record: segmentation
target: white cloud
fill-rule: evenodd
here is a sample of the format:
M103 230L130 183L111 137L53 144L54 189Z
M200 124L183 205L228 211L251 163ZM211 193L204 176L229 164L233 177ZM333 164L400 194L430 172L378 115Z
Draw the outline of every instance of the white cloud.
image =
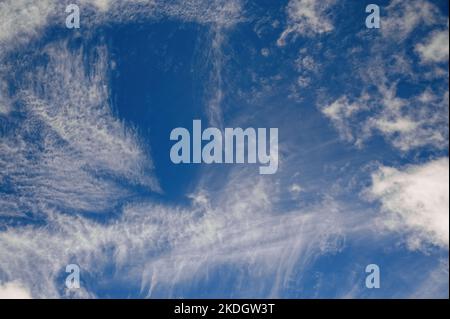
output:
M448 91L441 92L434 90L435 98L433 102L422 102L420 98L423 94L406 99L402 99L392 95L386 96L385 94L382 101L383 108L376 116L369 119L368 127L372 127L377 130L389 141L397 148L403 151L407 151L426 146L431 146L436 149L445 149L448 145L448 126L446 118L448 118Z
M383 84L377 84L378 94L363 92L361 96L353 98L349 95L344 95L333 101L321 107L322 113L331 120L343 140L354 144L358 147L375 134L380 134L396 148L404 152L427 146L431 146L436 149L445 149L448 145L448 124L446 118L448 118L448 91L444 92L427 88L420 94L406 98L401 98L397 96L395 83L392 87L388 87Z
M412 35L416 29L425 25L428 29L435 28L440 32L448 20L429 2L418 8L423 1L400 2L392 0L391 5L387 8L389 16L398 18L399 23L409 21L407 26L398 26L398 39L395 35L397 31L393 25L394 20L385 25L382 18L381 32L387 32L386 37L370 45L370 52L367 59L357 56L351 61L357 70L354 74L356 81L361 81L361 90L354 91L354 86L345 94L333 99L320 108L324 115L329 118L338 131L342 139L361 147L372 136L379 135L394 147L402 152L410 152L419 150L424 148L438 150L448 150L448 73L446 69L438 83L423 88L422 83L430 80L426 75L430 70L428 65L417 63L410 56L410 52L399 49L398 41L407 40L415 40ZM402 81L408 83L413 93L408 96L398 94L397 84Z
M368 41L370 51L367 55L355 54L355 50L362 50L355 46L353 53L348 56L349 62L353 63L354 79L363 83L362 90L350 93L343 96L336 96L328 105L341 102L345 99L357 103L361 96L367 96L366 89L373 86L377 87L378 92L370 92L370 99L375 101L368 108L362 105L361 112L354 112L354 115L360 115L367 111L378 109L377 103L383 103L383 107L389 104L401 102L394 94L397 81L402 79L413 85L418 82L419 78L437 78L448 79L448 71L440 66L420 72L415 71L414 61L406 50L399 49L398 43L412 38L416 30L425 28L438 30L442 32L444 26L448 27L448 17L440 11L438 7L431 2L423 0L404 1L392 0L389 5L382 9L382 25L380 30L383 36L375 41ZM437 117L431 115L432 121L426 121L426 116L419 120L418 115L412 112L406 116L402 115L406 108L396 114L390 113L389 117L375 118L365 124L371 126L362 132L354 129L353 116L341 117L334 122L344 139L361 145L362 141L377 131L398 148L407 150L428 145L441 148L446 144L441 123L437 127L437 131L430 128L430 122L435 121ZM288 18L288 25L277 41L279 45L284 45L291 34L295 37L299 35L309 37L332 31L334 22L327 17L327 12L334 9L334 1L311 1L291 0L287 6ZM430 33L436 37L416 45L416 51L425 59L448 59L448 30L446 35L435 32ZM315 54L306 55L306 46L300 52L300 57L295 61L299 74L297 85L300 91L306 87L314 85L313 76L321 66L307 60ZM373 34L366 30L362 30L359 36L364 36L365 40ZM323 42L319 40L315 45L323 52L330 53L322 49ZM404 100L405 103L417 104L412 100ZM435 90L435 94L443 94L442 90ZM420 115L427 108L422 105ZM421 64L417 66L423 69L427 65ZM399 131L402 137L396 137ZM327 64L322 57L321 62ZM433 103L432 108L437 107Z
M289 186L288 190L291 195L292 199L299 199L302 192L304 192L304 188L299 184L298 183L294 183Z
M1 101L1 95L0 97L0 115L7 115L9 113L10 109L7 103L3 103L2 99Z
M296 63L297 70L300 72L303 71L313 71L317 70L317 66L318 64L314 59L312 56L308 55L301 54L299 58L298 57L295 63Z
M354 81L361 83L360 88L355 90L355 86L342 84L346 92L337 96L323 98L319 105L320 110L334 125L342 139L359 147L363 146L365 142L374 136L381 136L388 143L402 152L414 151L425 147L440 150L448 148L448 70L440 65L428 63L418 63L406 49L407 45L399 46L402 41L411 41L424 62L436 60L448 59L448 33L445 41L441 33L444 28L448 31L448 18L431 2L422 0L404 1L395 0L382 10L383 17L381 23L382 37L368 43L368 54L364 55L351 53L348 57L354 71L351 75ZM417 44L417 33L427 31L430 35L429 39ZM408 85L408 92L400 95L398 91L399 83ZM370 34L370 30L362 30L359 36L366 38ZM423 84L436 79L440 81L423 88ZM349 52L357 51L361 48L357 47Z
M131 19L137 20L144 18L165 16L186 21L191 21L203 24L212 24L227 28L242 20L242 5L240 0L190 0L186 1L140 0L79 0L82 12L82 28L87 28L110 21L125 22ZM1 46L0 55L6 50L13 48L19 44L23 44L39 35L45 27L59 23L64 26L65 8L71 1L47 0L34 1L30 0L5 0L0 3L0 42Z
M413 131L417 127L417 123L416 123L411 120L407 118L397 117L394 118L390 120L389 120L385 118L382 118L375 120L375 124L378 129L383 132L387 134L400 133L404 133Z
M277 44L281 46L285 45L287 37L291 34L305 36L311 36L332 31L334 27L331 20L329 19L327 10L335 4L334 0L317 1L313 0L290 0L287 6L286 10L288 17L288 25L278 39Z
M387 16L381 18L381 31L384 36L396 39L396 41L401 40L405 40L416 28L424 25L427 26L431 26L437 24L441 24L446 20L440 12L438 8L431 2L426 0L417 0L411 1L393 0L383 11Z
M11 190L0 191L0 202L7 204L1 206L0 215L35 214L42 210L42 206L51 205L61 208L95 212L113 208L119 199L126 197L130 194L117 180L131 184L141 185L152 191L160 191L157 181L152 174L152 163L148 153L143 148L136 132L114 117L109 104L107 81L107 70L108 58L104 48L97 49L97 58L91 62L89 70L83 65L83 56L81 50L70 51L63 42L49 45L45 52L29 59L38 59L44 56L48 59L46 63L37 65L34 69L24 71L26 80L19 87L15 100L21 102L21 109L15 110L22 114L22 120L9 119L11 128L0 137L0 180L10 180Z
M415 48L419 54L421 58L422 62L426 63L439 62L448 62L449 56L449 29L432 33L428 39L426 39L424 43L417 44Z
M297 194L303 191L303 188L298 184L295 183L290 186L289 191L294 194Z
M152 0L79 0L82 12L81 22L82 26L78 32L92 32L100 25L113 21L117 23L125 23L131 19L136 22L146 19L166 17L183 21L193 22L207 26L212 30L210 46L205 51L211 50L211 57L206 57L213 66L210 79L211 85L208 107L208 112L210 123L217 126L221 126L222 119L221 106L223 98L222 67L223 63L222 46L225 32L243 19L242 0L178 0L174 1ZM46 27L54 26L59 23L63 26L65 14L65 7L70 1L47 0L43 1L19 0L7 0L0 3L0 56L38 37ZM0 112L7 113L7 108L0 103ZM3 75L0 69L0 80Z
M31 299L31 297L30 292L19 283L15 282L9 282L4 284L0 284L0 299Z
M297 84L300 88L304 88L308 87L311 83L311 78L310 78L307 76L300 75L297 80Z
M364 96L355 101L350 102L347 96L343 96L338 99L327 105L321 109L322 113L331 120L339 132L342 138L349 142L353 142L358 138L354 136L352 129L352 117L359 112L363 110L367 109L367 102L368 97Z
M343 238L358 231L358 216L330 201L307 211L294 210L281 214L272 207L276 197L272 185L260 177L255 178L239 174L231 177L219 193L194 192L203 196L193 196L201 200L191 207L181 207L138 202L127 205L119 218L102 223L84 217L62 214L58 211L47 210L46 226L35 225L12 227L0 233L0 278L7 281L18 280L29 283L33 296L40 298L61 296L64 278L59 275L68 263L77 263L85 274L101 279L105 268L114 265L115 274L107 280L108 286L127 277L127 285L142 286L144 297L147 293L153 296L170 296L179 285L208 279L209 272L221 267L234 267L247 285L234 287L245 297L258 290L269 289L273 297L288 286L291 279L295 278L321 255L336 252L342 248ZM89 291L79 291L79 296L90 297ZM261 276L269 276L273 280L261 281Z
M309 54L307 48L303 48L299 50L299 55L295 62L295 67L298 73L297 84L299 88L305 88L309 86L313 81L316 76L320 74L320 70L323 65L316 60L313 55Z
M425 278L411 294L408 298L415 299L433 298L434 299L449 299L449 263L448 259L441 259L436 267L430 268Z
M107 11L115 0L83 0L83 2L87 4L91 4L95 6L98 10L103 11ZM148 5L152 5L154 2L155 1L144 0L139 1Z
M431 244L448 249L449 243L449 158L443 158L420 165L413 165L401 170L390 167L382 166L372 176L372 185L368 192L371 198L379 200L384 213L381 222L384 226L391 230L407 234L409 248L418 249L427 244Z
M29 72L17 100L23 102L24 122L15 122L14 131L0 140L0 181L10 179L17 189L0 195L0 206L4 214L16 215L31 210L45 213L45 225L19 225L0 232L0 279L9 281L18 280L29 284L33 296L56 297L61 296L61 272L74 258L83 270L101 279L105 268L115 266L114 274L106 280L108 285L127 279L128 285L141 284L144 292L170 296L178 284L195 279L208 280L209 271L225 266L238 268L236 274L246 281L234 290L248 296L250 292L272 290L270 295L275 296L285 288L321 255L340 251L344 238L365 227L361 222L361 216L330 201L308 210L295 210L281 213L274 205L277 199L273 184L262 179L252 179L245 175L231 176L228 184L217 193L193 192L194 207L182 207L135 202L123 208L119 217L101 223L76 214L67 214L68 209L85 210L111 209L126 193L125 189L108 176L157 189L152 173L144 168L151 168L151 162L140 142L137 133L115 118L109 106L106 70L108 58L104 48L99 48L97 61L90 61L91 71L83 69L83 53L69 50L63 43L48 46L46 53L49 62ZM130 7L117 1L98 0L91 2L100 10L87 23L117 19L121 21L158 12L176 18L214 24L211 51L215 61L212 79L216 82L210 118L220 120L220 105L224 94L221 86L223 29L239 21L241 13L239 1L154 1L133 1L150 5L144 13L141 6ZM291 1L290 25L281 41L289 34L313 35L331 31L333 26L326 16L328 2ZM350 120L363 109L362 105L343 98L324 111L330 118L339 120L342 116ZM378 127L387 132L405 131L401 122L396 118L390 122L381 117ZM36 26L41 27L53 19L33 20L37 22L19 27L24 35L33 36ZM17 34L11 28L2 40L11 42ZM298 184L292 184L290 190L294 195L302 191ZM312 71L310 60L301 60L301 66ZM299 2L306 4L307 12L299 11ZM91 296L88 291L80 290L80 296ZM262 277L272 278L269 283L261 281ZM29 140L30 135L40 137L36 140Z
M36 1L30 0L6 0L1 2L0 3L0 44L4 45L10 41L14 42L21 41L24 37L28 38L37 35L42 27L48 22L49 15L54 12L55 6L55 1L49 0Z

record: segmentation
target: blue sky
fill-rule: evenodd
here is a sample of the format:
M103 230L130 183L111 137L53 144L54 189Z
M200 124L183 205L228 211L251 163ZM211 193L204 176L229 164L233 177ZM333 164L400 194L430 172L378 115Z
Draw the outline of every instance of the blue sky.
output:
M0 297L76 298L448 298L449 187L448 130L448 1L324 1L300 0L275 1L217 0L161 1L157 0L127 1L103 0L55 1L2 0L0 10ZM279 129L278 171L272 175L258 175L258 164L175 164L170 161L170 132L177 127L192 129L192 120L201 119L204 127L274 127ZM381 28L368 30L365 25L367 4L376 3L381 9ZM65 6L74 2L80 7L80 29L67 29ZM378 264L381 276L380 289L366 289L366 265ZM67 264L80 265L80 289L66 289Z

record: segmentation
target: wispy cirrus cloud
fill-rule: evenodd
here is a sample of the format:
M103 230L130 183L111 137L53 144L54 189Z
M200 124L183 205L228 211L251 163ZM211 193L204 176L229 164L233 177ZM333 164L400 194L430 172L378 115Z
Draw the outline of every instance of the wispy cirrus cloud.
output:
M0 3L0 43L3 47L0 54L7 48L13 48L19 44L23 44L32 39L38 37L47 26L59 25L61 27L65 27L65 9L68 4L78 4L83 14L82 24L85 28L108 23L122 23L132 20L136 21L140 19L158 19L162 17L167 17L184 21L188 21L206 24L218 25L222 27L229 27L242 20L242 5L240 0L227 1L221 0L208 1L204 0L172 1L168 2L159 0L129 0L125 1L113 0L81 0L77 1L67 0L62 1L54 0L33 1L29 0L5 0Z
M63 214L57 211L47 211L46 226L33 225L14 227L0 233L0 268L3 281L19 281L26 284L35 298L52 297L64 297L64 284L60 277L66 264L74 262L80 265L85 277L95 278L100 284L103 280L104 268L114 265L115 274L108 278L108 284L127 278L130 285L141 286L143 296L159 296L168 297L176 295L176 289L201 280L208 280L209 273L224 267L235 268L238 272L247 268L252 271L242 273L247 283L252 282L252 290L248 291L235 280L236 291L242 290L241 296L253 296L259 288L264 296L278 296L286 290L299 272L310 267L320 256L340 251L345 237L364 233L363 228L354 226L360 224L358 214L351 216L346 209L331 201L309 211L293 210L280 215L272 206L274 198L271 186L264 182L248 178L239 188L230 182L220 194L205 193L204 197L210 199L186 208L169 205L160 205L149 202L135 202L125 206L119 218L100 223L85 217ZM76 293L80 297L88 297L92 293L86 288ZM261 276L272 280L261 282ZM22 264L18 269L15 264Z
M329 173L315 157L298 157L298 143L289 148L292 160L280 159L280 175L274 180L256 178L245 170L231 169L229 176L213 176L206 182L193 183L192 205L163 204L134 197L134 188L159 191L148 148L139 137L139 132L117 118L109 102L108 68L109 60L106 46L101 44L92 49L58 40L43 47L43 52L20 54L16 65L9 59L0 69L0 128L0 206L3 217L38 216L38 223L25 223L3 228L0 233L0 283L17 283L34 297L65 297L64 270L68 263L76 262L82 268L82 289L74 293L74 297L95 297L96 293L127 282L126 290L143 297L178 297L187 291L213 284L224 269L231 269L221 296L256 297L280 297L293 290L295 296L318 296L323 282L319 279L313 290L305 289L308 272L321 257L342 252L350 241L368 244L366 235L380 241L385 234L378 234L369 209L357 210L333 199L333 189L321 189L322 200L304 207L300 199L319 191L312 178L328 183L323 176ZM445 149L448 128L443 121L449 94L443 87L428 86L408 98L399 96L396 83L390 83L393 77L406 70L410 80L414 80L411 62L402 51L397 54L397 64L382 68L384 58L396 42L386 36L389 46L365 73L365 61L358 61L355 75L363 84L374 83L375 91L347 92L318 107L348 142L363 145L373 134L381 134L397 149L404 151L430 146L440 150ZM228 89L225 71L228 58L223 51L228 44L228 29L243 18L242 1L95 1L79 1L85 15L80 32L92 33L88 28L106 24L151 20L163 17L208 25L209 29L205 46L210 81L204 81L208 92L207 114L212 125L220 126L223 119L223 103ZM431 243L446 250L442 232L436 232L434 221L429 228L417 227L417 220L440 219L442 202L435 204L432 194L419 196L413 206L404 200L420 191L420 180L443 188L439 173L445 173L445 166L434 163L405 169L383 166L373 175L372 197L381 203L383 213L397 221L391 231L405 235L411 245ZM285 43L289 36L314 37L335 30L327 12L336 2L291 1L288 7L288 26L279 39L279 44ZM65 22L52 19L64 10L64 2L53 1L40 18L31 17L30 25L24 24L14 30L6 23L9 34L0 36L4 51L13 52L18 29L24 44L38 36L46 27ZM293 63L307 86L317 72L318 60L314 53L304 49ZM289 114L286 104L280 104L277 115L286 123L298 116L298 108ZM27 2L2 2L10 5L5 11L14 17L16 7L25 10ZM348 157L332 163L344 175ZM312 145L323 151L334 146L329 142ZM284 130L294 136L299 126L297 122ZM104 213L101 221L86 214L100 211ZM279 200L283 196L293 202L286 208ZM420 13L424 17L409 25L418 26L429 15ZM436 271L434 278L438 281L446 272ZM314 149L301 148L302 155ZM433 41L418 41L425 46ZM310 168L316 169L307 180ZM405 29L405 37L413 32ZM429 293L442 295L441 290Z
M136 132L114 117L109 101L107 74L108 61L105 49L100 47L92 53L88 70L81 49L71 52L66 42L48 45L43 53L32 57L32 61L38 61L43 58L48 61L36 64L32 70L16 70L20 76L10 78L9 81L20 88L10 99L15 101L14 114L6 117L3 124L11 127L0 138L0 155L2 191L0 195L0 201L4 203L1 215L35 214L48 205L86 211L102 211L107 208L111 208L122 198L131 194L123 185L123 181L132 185L141 185L151 191L160 191L158 183L152 172L152 164L149 153L142 146Z
M56 41L45 46L42 53L29 53L23 60L30 61L21 67L10 60L6 67L16 69L12 76L3 75L6 82L18 89L7 95L5 100L13 111L3 118L8 127L0 139L0 155L2 191L0 198L3 216L39 216L37 224L28 223L3 230L0 234L0 273L2 282L21 282L35 298L67 296L62 278L67 263L76 262L87 275L99 279L100 285L104 269L112 266L117 270L107 284L127 278L132 285L142 287L143 296L169 296L176 292L173 287L188 283L194 278L208 279L209 272L204 270L231 267L238 269L255 269L253 274L245 274L265 291L262 295L280 295L300 268L309 266L320 255L339 250L349 222L355 221L343 218L334 203L326 203L323 211L292 211L281 217L272 206L274 198L270 183L252 179L246 174L233 176L220 194L207 193L190 208L133 200L123 207L121 201L132 193L127 186L136 185L158 192L158 185L152 170L151 158L140 141L137 132L115 117L109 103L108 74L108 52L100 45L91 50L83 47L74 47L66 41ZM195 17L206 23L214 23L212 44L213 78L220 83L225 28L238 17L238 2L207 4L198 0L181 6L181 2L167 5L156 3L173 17ZM91 3L102 12L117 13L118 19L126 19L134 8L120 12L121 3L98 1ZM118 214L101 222L82 213L114 211ZM94 290L83 286L74 297L95 297ZM276 282L258 283L262 274L275 278ZM219 116L220 98L212 111ZM278 264L271 262L278 259L285 261ZM242 295L250 295L252 291L243 291ZM43 28L46 24L40 20L39 25Z

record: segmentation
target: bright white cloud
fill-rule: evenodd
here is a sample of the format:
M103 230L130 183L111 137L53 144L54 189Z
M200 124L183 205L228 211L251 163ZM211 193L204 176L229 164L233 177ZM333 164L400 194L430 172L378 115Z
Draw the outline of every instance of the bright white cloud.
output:
M445 17L440 13L438 8L431 1L423 0L404 1L400 0L393 0L383 11L387 16L381 18L381 31L384 36L398 40L404 40L418 27L422 25L429 26L437 24L441 24L445 22Z
M311 36L332 31L334 29L332 22L328 16L328 10L335 4L334 0L319 1L309 0L291 0L288 4L286 10L288 17L288 25L278 39L277 44L281 46L285 45L287 37L291 34L305 36Z
M420 165L410 166L403 170L390 167L382 166L372 176L372 185L368 193L372 198L380 201L384 213L381 222L386 227L391 230L407 234L409 248L418 249L427 244L431 244L448 249L449 243L449 158L443 158Z
M426 63L439 62L448 62L449 56L449 29L446 30L432 33L428 39L426 39L424 43L417 44L415 48L421 58L422 62Z
M352 128L353 124L352 117L358 113L368 108L368 97L364 96L360 98L356 101L350 101L345 95L330 104L325 106L321 110L323 114L331 120L339 132L342 138L349 142L353 142L357 143L358 137L355 137Z
M20 284L16 282L9 282L4 284L0 284L0 299L31 299L31 296L29 291Z
M4 45L11 41L16 42L29 37L36 36L44 25L48 22L49 15L54 12L56 2L51 0L34 1L32 0L7 0L0 2L0 44Z
M363 92L361 96L353 98L349 95L342 96L321 108L322 113L331 120L343 140L360 146L374 134L380 134L390 143L398 149L405 152L427 146L431 146L437 149L445 149L448 145L448 91L425 89L421 94L407 98L398 98L395 85L389 87L383 84L377 84L378 94L368 94Z

